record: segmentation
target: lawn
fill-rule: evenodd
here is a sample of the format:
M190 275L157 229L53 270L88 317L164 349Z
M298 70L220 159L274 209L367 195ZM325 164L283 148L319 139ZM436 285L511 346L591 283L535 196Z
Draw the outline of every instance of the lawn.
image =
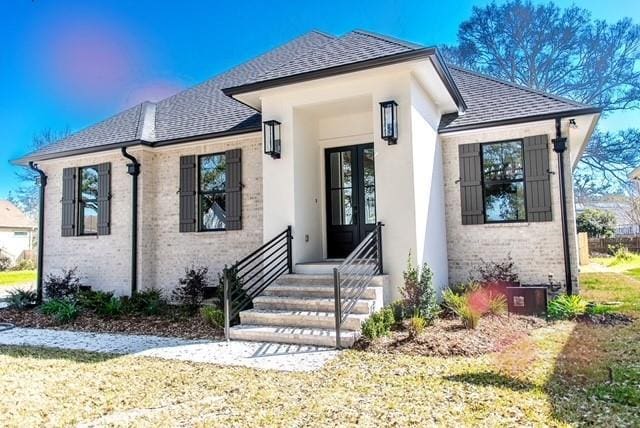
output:
M27 271L8 271L0 272L0 286L8 286L25 283L32 282L36 280L36 270L29 270Z
M629 260L623 260L613 257L595 257L591 258L591 262L599 264L604 266L615 272L621 272L623 273L627 271L632 270L640 271L640 254L635 253L631 253Z
M421 426L569 426L585 424L597 426L640 426L640 321L628 326L605 327L567 322L556 323L535 331L532 335L499 353L470 358L445 358L387 355L349 351L316 373L286 373L133 357L115 357L86 353L0 346L0 416L4 426L73 425L80 423L123 426L186 425L211 426L354 426L416 425ZM625 312L640 314L635 301L640 300L640 284L620 274L592 274L583 276L583 292L589 299L625 301ZM614 381L608 381L610 368Z

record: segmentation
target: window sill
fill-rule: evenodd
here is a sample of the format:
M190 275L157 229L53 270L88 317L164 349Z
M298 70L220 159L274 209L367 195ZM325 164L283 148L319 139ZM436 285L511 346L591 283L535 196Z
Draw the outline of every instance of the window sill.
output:
M491 228L509 228L526 227L530 226L530 222L505 222L503 223L488 223L482 224L485 226Z

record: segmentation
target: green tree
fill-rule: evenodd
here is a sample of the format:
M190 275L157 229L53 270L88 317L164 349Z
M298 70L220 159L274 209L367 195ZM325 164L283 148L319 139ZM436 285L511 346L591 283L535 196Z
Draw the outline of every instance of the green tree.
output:
M593 19L589 11L575 6L562 9L552 3L535 5L530 1L513 0L500 4L493 3L482 7L474 7L470 18L459 25L457 46L445 46L443 50L449 62L521 85L567 97L586 104L601 106L604 115L616 111L640 108L640 27L627 18L611 24L601 20ZM640 132L636 128L613 133L596 130L583 155L576 176L576 188L579 197L586 193L591 195L621 189L626 181L626 173L640 163Z
M578 232L586 232L589 237L608 237L613 236L615 232L616 220L615 216L612 213L595 209L587 209L578 215L576 220Z

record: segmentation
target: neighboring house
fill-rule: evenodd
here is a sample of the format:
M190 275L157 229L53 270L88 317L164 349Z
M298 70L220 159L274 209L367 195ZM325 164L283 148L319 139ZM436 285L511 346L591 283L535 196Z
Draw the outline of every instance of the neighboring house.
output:
M632 183L632 185L634 185L640 194L640 166L639 166L633 170L628 176Z
M616 222L616 235L632 235L637 233L637 225L632 225L629 216L631 205L629 199L624 195L608 195L599 198L589 199L576 203L575 209L578 216L587 209L591 209L608 212L614 215Z
M18 208L8 200L0 200L0 254L7 255L15 262L25 257L32 248L35 226L33 222Z
M137 287L173 288L189 264L204 264L214 273L247 255L291 225L293 271L330 274L331 260L346 257L379 222L383 222L384 303L398 299L409 252L414 262L430 264L437 287L466 280L480 261L500 261L511 255L523 284L545 284L551 274L556 282L566 284L567 272L574 289L577 285L577 258L572 173L599 117L599 109L445 64L438 50L359 30L340 37L313 31L192 88L156 103L146 102L19 159L18 164L35 162L48 177L45 202L44 271L76 266L88 285L122 294L130 293L132 185L122 147L140 163L137 239ZM566 139L563 178L553 141L561 151ZM563 186L566 205L565 230L561 206ZM301 263L318 262L317 270ZM274 139L274 148L263 146Z

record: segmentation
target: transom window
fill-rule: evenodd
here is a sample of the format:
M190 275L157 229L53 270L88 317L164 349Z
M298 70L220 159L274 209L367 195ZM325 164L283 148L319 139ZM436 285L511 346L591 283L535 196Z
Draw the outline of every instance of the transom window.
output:
M226 158L224 153L199 156L198 180L199 186L199 230L205 231L225 230L226 224L226 185L227 177Z
M527 220L524 177L524 154L522 141L517 140L503 142L482 144L482 170L485 222L514 222Z
M93 235L98 233L97 222L98 224L98 182L99 174L96 166L83 167L79 169L79 202L78 206L79 234L84 235Z

